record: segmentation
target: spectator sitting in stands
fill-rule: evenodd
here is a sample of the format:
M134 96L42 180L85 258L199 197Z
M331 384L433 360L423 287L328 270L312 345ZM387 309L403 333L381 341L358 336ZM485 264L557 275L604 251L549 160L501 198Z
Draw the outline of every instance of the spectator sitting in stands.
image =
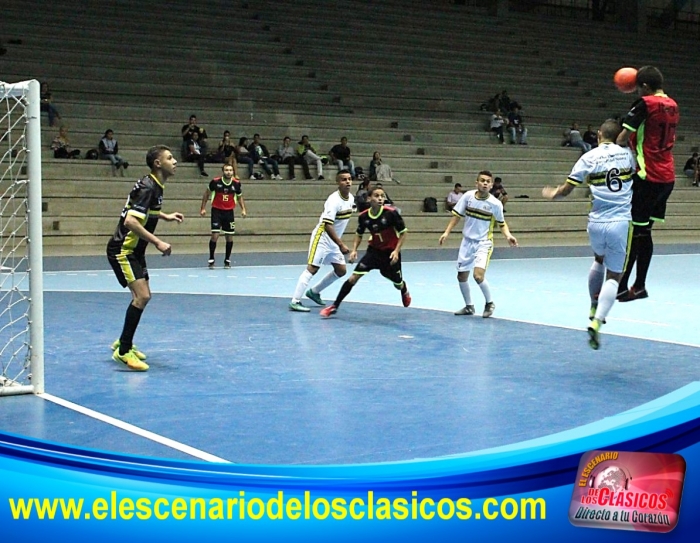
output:
M231 139L230 131L226 130L222 134L222 139L219 144L216 152L213 156L213 161L220 163L227 163L232 165L234 169L234 177L237 177L236 173L235 148Z
M353 179L356 177L355 167L354 162L351 157L351 150L347 144L347 137L342 137L340 144L337 144L332 147L329 153L330 157L333 162L337 166L338 170L348 169Z
M247 164L248 169L248 173L249 179L254 179L258 178L254 174L254 165L255 163L252 157L248 148L248 138L242 136L239 140L238 144L235 148L235 153L237 162L243 164Z
M565 139L563 145L567 146L576 147L582 150L582 154L587 152L591 150L591 146L584 141L579 129L578 123L574 122L569 129L564 130L564 137Z
M445 205L446 211L451 212L454 207L459 200L462 196L462 186L460 183L456 183L453 190L446 196L445 201Z
M523 145L527 145L527 129L524 124L522 116L520 112L521 108L516 104L512 109L508 115L508 129L510 133L510 143L515 144L519 138L519 143Z
M592 129L592 125L588 125L586 132L584 132L583 137L583 141L589 144L593 148L597 147L598 145L597 131Z
M291 140L289 136L285 136L282 143L278 148L276 154L277 160L279 164L288 164L289 178L291 180L296 180L294 167L297 160L297 156L295 150L291 144Z
M103 137L99 143L99 158L104 159L108 159L116 169L122 168L127 170L129 163L122 158L118 153L118 143L114 136L112 129L107 129Z
M369 178L373 181L393 181L400 185L400 181L394 177L393 172L390 166L383 162L380 151L375 151L369 167Z
M203 157L207 154L207 135L206 130L197 126L197 118L194 114L190 116L188 124L183 125L182 130L183 144L182 151L183 157L187 157L189 153L189 143L192 139L192 134L196 132L198 133L198 143Z
M505 143L504 138L504 126L506 121L502 115L500 109L497 109L495 113L492 114L490 122L490 131L496 134L499 141L503 144Z
M360 184L356 193L355 198L355 202L358 214L370 207L369 200L369 190L371 183L370 179L366 175L362 174L357 178Z
M490 188L490 193L500 201L503 205L503 210L505 214L505 204L507 203L508 199L507 193L502 183L501 177L495 177L493 180L493 184L491 190Z
M75 159L80 158L80 149L71 149L66 126L62 125L59 129L59 133L53 140L51 144L51 148L54 152L54 158L69 159Z
M62 119L57 109L52 103L52 93L50 92L48 83L45 82L41 84L40 91L40 111L47 111L49 124L52 128L56 123L56 119Z
M256 133L248 149L251 157L254 162L260 164L264 171L273 179L281 180L283 178L279 174L279 169L277 161L270 157L269 151L266 147L260 140L260 135Z
M690 158L686 162L684 166L684 172L688 178L690 178L693 182L693 186L698 186L698 170L699 164L698 153L694 152Z
M209 175L204 171L204 166L205 156L202 148L199 143L199 131L193 131L190 139L187 145L187 153L185 159L186 162L193 162L197 163L201 176L205 176Z
M323 173L323 157L317 154L316 150L309 141L308 135L303 135L297 146L297 154L301 157L306 179L311 179L309 164L315 162L318 174L318 180L324 180Z

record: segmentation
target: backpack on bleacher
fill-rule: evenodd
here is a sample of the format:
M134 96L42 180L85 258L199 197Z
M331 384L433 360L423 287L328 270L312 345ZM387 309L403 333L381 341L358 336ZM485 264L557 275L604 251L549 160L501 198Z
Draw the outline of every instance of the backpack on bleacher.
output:
M423 212L428 212L433 213L438 211L437 199L433 197L426 197L423 201Z

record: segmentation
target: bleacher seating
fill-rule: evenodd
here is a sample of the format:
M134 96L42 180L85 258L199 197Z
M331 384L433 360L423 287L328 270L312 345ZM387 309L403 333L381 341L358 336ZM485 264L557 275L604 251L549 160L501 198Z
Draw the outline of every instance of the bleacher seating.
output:
M696 59L677 55L678 44L655 50L621 37L613 27L581 21L576 24L581 47L571 47L571 23L512 13L506 21L446 1L426 4L397 0L375 3L347 0L340 5L349 16L342 25L332 16L334 1L306 0L288 6L272 0L192 3L181 0L145 3L128 0L105 6L82 0L68 4L28 1L3 7L4 38L22 41L6 45L1 78L12 81L34 78L48 81L75 147L85 150L94 147L106 128L114 129L122 154L132 165L125 178L113 177L107 161L57 160L44 153L44 244L47 254L101 253L134 178L145 172L144 151L154 143L164 143L179 151L181 127L194 112L213 145L228 128L234 138L259 132L272 152L286 134L295 141L305 133L322 153L347 135L357 165L367 169L373 151L380 150L402 185L384 186L403 212L412 235L408 247L434 247L449 217L444 211L432 215L421 211L422 199L431 195L441 201L456 181L470 188L479 170L490 169L502 177L511 197L506 220L523 244L585 244L586 194L581 189L565 202L548 203L539 196L542 185L562 182L579 154L577 149L560 147L562 130L574 120L585 126L625 112L634 97L614 90L611 75L621 65L657 64L665 74L668 91L681 105L682 122L676 147L678 186L671 200L667 223L659 228L658 241L685 241L697 238L700 191L690 187L681 171L685 155L700 143L700 137L688 114L700 106L692 77ZM243 181L250 217L237 221L236 251L304 249L325 197L333 190L334 168L329 166L325 181ZM197 215L205 182L192 164L182 163L166 189L166 209L183 211L188 219L181 225L163 224L158 227L179 252L204 252L210 221ZM529 146L499 145L490 137L479 104L503 88L524 106ZM46 150L55 132L44 120L42 140ZM219 173L219 165L206 165L210 177Z

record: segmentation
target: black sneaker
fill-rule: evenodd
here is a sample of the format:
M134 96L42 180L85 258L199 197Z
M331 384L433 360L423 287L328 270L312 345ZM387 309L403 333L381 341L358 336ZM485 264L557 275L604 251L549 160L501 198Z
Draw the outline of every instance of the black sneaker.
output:
M483 318L487 318L491 317L496 307L494 302L489 302L485 304L485 306L484 311L482 315Z
M231 264L230 260L225 260L224 263L224 269L229 269L231 268Z
M627 291L617 295L617 300L620 302L625 302L632 301L649 297L648 293L645 288L637 289L633 286Z

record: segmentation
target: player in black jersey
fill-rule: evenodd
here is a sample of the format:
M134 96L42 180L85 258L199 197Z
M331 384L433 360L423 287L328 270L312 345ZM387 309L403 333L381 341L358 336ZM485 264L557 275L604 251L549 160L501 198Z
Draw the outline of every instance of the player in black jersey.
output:
M154 233L159 219L181 223L185 217L179 212L165 213L161 210L163 198L163 188L167 179L175 174L177 162L168 147L160 145L150 148L146 156L146 161L151 170L150 174L137 181L130 193L114 234L107 245L107 257L120 284L131 289L132 300L127 310L121 337L112 344L113 359L136 371L146 371L149 367L144 361L147 357L133 345L133 338L143 312L151 297L145 254L147 244L152 243L165 256L170 256L172 248L170 244L156 237Z
M378 269L382 275L391 281L396 289L401 291L402 302L404 307L408 307L412 301L402 274L400 250L405 240L407 229L403 219L397 209L391 206L385 205L386 195L383 189L375 186L370 189L369 197L370 207L359 215L359 222L353 244L353 248L349 254L348 261L352 263L357 259L357 251L362 240L362 235L368 231L370 235L367 252L356 266L350 278L343 284L337 297L333 304L321 310L320 315L326 318L336 313L342 302L362 276L374 269Z

